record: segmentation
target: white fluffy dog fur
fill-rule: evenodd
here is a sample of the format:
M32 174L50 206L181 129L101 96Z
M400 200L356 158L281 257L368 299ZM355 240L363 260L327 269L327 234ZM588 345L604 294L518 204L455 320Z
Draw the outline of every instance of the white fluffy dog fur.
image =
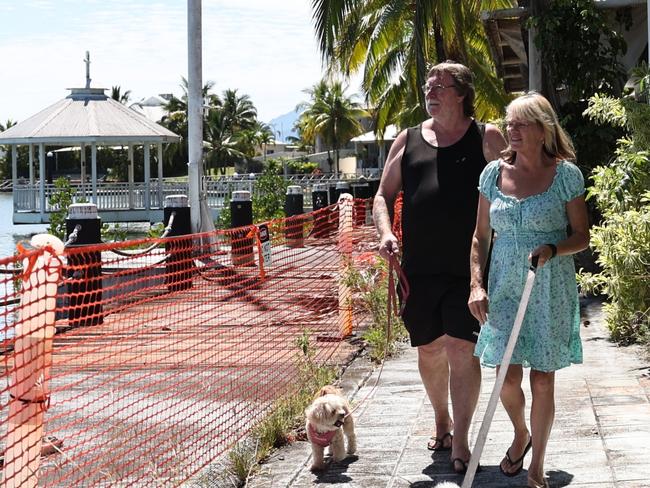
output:
M329 448L334 462L338 462L345 459L346 455L353 455L356 451L356 436L354 430L354 422L349 403L343 395L341 390L329 384L321 389L310 406L305 411L307 436L312 448L312 470L321 470L325 468L324 456L325 446L330 435ZM344 434L347 439L347 451L345 450Z

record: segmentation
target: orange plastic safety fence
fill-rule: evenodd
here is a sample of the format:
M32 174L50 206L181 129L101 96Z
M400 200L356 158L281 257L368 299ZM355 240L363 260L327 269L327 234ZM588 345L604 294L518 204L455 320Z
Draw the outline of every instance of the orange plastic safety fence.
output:
M53 347L46 378L49 402L16 404L17 408L38 410L44 423L40 431L31 434L32 450L47 456L39 460L37 472L40 486L178 486L198 476L265 417L274 400L297 387L300 350L296 341L307 331L317 364L343 364L354 350L343 338L350 332L353 302L341 278L347 264L367 258L376 248L376 234L369 222L369 202L358 200L341 203L310 213L241 228L179 237L67 248L58 265L55 258L49 265L61 274L56 286ZM27 316L16 301L26 295L17 273L2 274L3 302L0 311L4 375L16 382L16 333ZM1 398L3 412L14 415L3 423L2 438L21 445L5 445L5 451L25 445L25 437L7 436L8 425L32 422L23 414L3 408L12 400L6 387ZM0 260L0 270L15 268L45 251L34 251L19 258ZM4 476L13 476L27 460L5 459ZM146 254L137 252L153 243L158 245ZM49 274L39 271L35 285ZM36 306L35 315L45 314ZM34 486L20 482L12 486Z
M393 211L393 220L392 229L394 234L397 238L399 242L402 242L402 212L403 196L403 192L399 192L394 204Z

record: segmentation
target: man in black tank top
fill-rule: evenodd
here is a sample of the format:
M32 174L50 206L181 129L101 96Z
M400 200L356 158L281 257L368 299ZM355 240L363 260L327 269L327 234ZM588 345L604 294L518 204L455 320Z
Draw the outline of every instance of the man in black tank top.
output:
M467 67L453 62L444 62L430 69L424 90L430 119L418 126L401 132L392 145L374 203L374 220L380 236L380 253L385 256L399 252L399 245L391 227L390 212L399 191L403 189L402 224L402 264L410 285L410 294L405 305L403 318L411 339L411 345L418 348L418 364L421 377L435 413L435 431L428 445L431 450L451 450L451 463L455 472L465 473L470 455L468 432L480 391L480 368L478 360L473 354L479 327L468 308L470 274L469 261L471 241L476 219L479 175L487 162L497 158L507 144L496 126L479 124L472 119L474 92L471 73ZM453 421L447 407L450 392L454 415Z

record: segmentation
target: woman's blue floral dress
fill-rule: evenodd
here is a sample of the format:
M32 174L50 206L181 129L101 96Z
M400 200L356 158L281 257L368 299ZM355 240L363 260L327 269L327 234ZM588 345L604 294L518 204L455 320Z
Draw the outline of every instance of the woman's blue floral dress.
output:
M489 310L487 322L483 325L475 350L483 365L493 367L500 364L515 318L529 266L528 255L538 245L546 243L556 244L566 238L568 221L565 204L584 193L584 181L580 170L567 160L558 163L555 177L547 190L542 193L521 199L503 194L498 187L498 177L503 161L495 160L486 166L480 177L479 190L490 202L490 222L495 234L488 279ZM510 364L519 364L539 371L550 372L582 361L582 347L579 334L579 306L573 256L556 256L538 269L519 338Z

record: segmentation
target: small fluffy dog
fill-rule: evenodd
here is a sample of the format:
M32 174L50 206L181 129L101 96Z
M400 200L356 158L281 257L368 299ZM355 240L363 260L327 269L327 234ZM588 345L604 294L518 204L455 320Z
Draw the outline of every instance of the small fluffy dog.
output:
M343 460L346 456L346 452L344 440L344 433L347 440L347 454L352 456L356 451L356 436L354 430L354 422L349 404L341 390L328 384L319 391L311 405L305 410L307 435L312 447L312 470L321 470L325 468L324 455L325 447L329 446L330 452L335 462Z

